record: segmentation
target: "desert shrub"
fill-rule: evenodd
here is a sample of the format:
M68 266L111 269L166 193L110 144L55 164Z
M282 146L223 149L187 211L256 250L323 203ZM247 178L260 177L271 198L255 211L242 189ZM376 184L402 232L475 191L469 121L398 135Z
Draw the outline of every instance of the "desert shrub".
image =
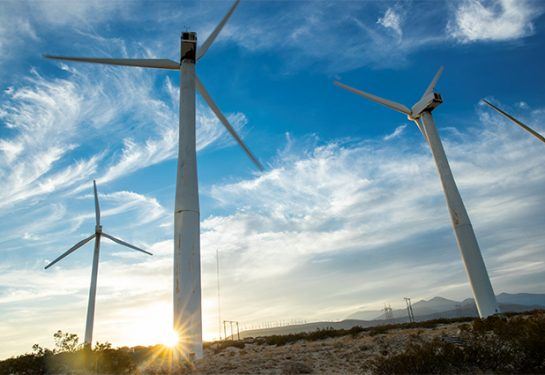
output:
M47 369L45 360L44 356L39 356L35 354L27 354L7 359L3 361L0 361L0 374L42 375L47 373Z
M367 329L357 326L350 329L334 329L330 327L323 329L318 329L312 332L307 332L283 335L276 335L261 337L255 342L261 344L281 346L302 340L313 341L323 340L329 338L350 335L354 337Z
M500 316L495 316L482 320L478 319L473 322L471 330L464 332L465 343L461 347L436 339L431 342L417 344L413 342L409 343L403 352L389 357L382 357L372 360L369 364L370 369L378 374L423 373L469 373L478 371L500 373L545 373L545 315L541 312L535 312L530 317L514 316L510 319Z
M125 374L134 373L136 366L127 348L112 349L110 343L97 343L95 350L83 349L78 344L79 339L76 334L64 333L58 330L54 335L56 350L50 350L37 345L33 345L33 353L11 358L0 362L0 374L27 375L56 374L63 374L80 373L86 370L90 373L113 374Z
M93 358L95 361L95 369L97 373L116 374L130 374L134 373L136 366L130 354L127 350L106 348L108 349L93 352Z
M239 349L243 349L246 345L244 341L238 341L227 340L223 341L216 341L212 343L206 343L203 347L213 349L215 354L216 354L220 352L229 347L234 347Z
M77 334L69 333L64 333L59 329L54 335L55 346L56 346L55 352L59 353L60 352L74 352L80 348L80 344L78 346L79 338Z

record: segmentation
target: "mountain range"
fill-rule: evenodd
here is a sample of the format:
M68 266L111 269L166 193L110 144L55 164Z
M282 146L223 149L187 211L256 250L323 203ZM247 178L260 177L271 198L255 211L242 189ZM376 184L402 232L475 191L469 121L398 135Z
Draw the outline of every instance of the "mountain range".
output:
M403 308L392 311L393 318L386 319L385 310L363 310L354 312L345 319L337 322L327 321L262 329L244 331L240 332L240 338L292 334L329 328L338 329L348 329L355 326L368 327L392 323L400 323L408 321L407 309ZM459 302L441 297L434 297L428 300L420 300L412 304L415 320L420 321L442 318L471 317L477 317L478 313L474 301L471 297ZM516 293L518 294L502 293L496 296L501 312L519 312L545 308L545 294Z

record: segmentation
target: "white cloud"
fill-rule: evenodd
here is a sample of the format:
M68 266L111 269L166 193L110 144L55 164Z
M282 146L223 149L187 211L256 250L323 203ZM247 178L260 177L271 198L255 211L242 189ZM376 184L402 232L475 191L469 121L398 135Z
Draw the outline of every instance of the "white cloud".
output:
M423 15L422 25L416 25L409 30L402 30L402 10L387 9L383 15L378 18L370 18L370 14L376 15L376 9L364 2L344 2L342 8L331 2L297 2L269 7L266 13L238 18L226 26L225 37L234 41L241 46L254 52L273 51L282 55L282 60L288 69L307 67L315 64L320 67L320 71L326 70L334 73L347 71L363 66L392 67L402 65L406 62L406 56L421 46L443 40L444 36L433 33L425 32L423 25L428 19L428 15ZM384 33L385 27L395 31L391 33ZM265 16L267 20L274 19L276 22L263 22Z
M283 319L341 319L363 305L374 309L386 302L393 304L407 294L416 299L441 295L452 298L466 298L470 292L451 228L440 185L430 153L417 130L386 142L378 141L321 143L314 136L301 142L289 137L286 149L280 151L271 170L262 175L236 182L216 184L204 191L229 213L204 218L202 224L203 288L206 334L210 337L216 333L216 287L215 250L219 247L221 259L222 307L225 316L236 316L241 323ZM536 245L544 241L542 208L545 203L545 171L541 166L542 145L484 107L478 107L480 124L464 133L454 134L440 127L453 170L476 230L496 292L540 292L545 271L542 248ZM100 274L96 332L96 340L110 340L116 345L138 343L130 331L144 320L153 327L170 318L172 244L169 239L149 246L156 256L150 258L131 254L114 244L105 243ZM28 327L39 325L46 334L61 329L82 333L87 293L90 252L80 251L49 272L40 271L43 262L32 262L23 269L0 268L1 331L8 337L13 334L9 327L17 319ZM111 215L130 215L139 227L155 231L165 213L154 198L129 192L102 193L104 220L112 223ZM528 123L540 130L544 113L534 109ZM23 350L22 337L14 336L11 350ZM41 231L26 227L20 232L40 235ZM148 216L156 219L157 227L141 220ZM43 335L34 341L47 344L49 339ZM134 231L137 240L146 237L141 231ZM58 207L57 217L64 217L64 211ZM149 317L140 311L155 311ZM92 210L84 215L92 221ZM527 282L533 277L542 281ZM82 200L92 201L89 195ZM37 320L36 315L47 317Z
M107 67L101 68L80 65L72 67L67 71L68 77L63 79L49 79L41 76L34 70L24 83L5 92L7 100L0 106L0 119L9 130L0 140L0 175L4 180L5 187L0 194L1 201L0 205L4 206L78 184L77 192L84 188L81 182L88 180L100 169L105 171L96 179L103 184L149 166L177 156L178 134L178 104L162 100L163 92L154 92L152 75L140 69L119 69ZM219 148L231 144L228 134L209 108L198 101L197 122L197 149L201 150L215 143ZM236 129L241 131L247 122L243 113L226 114ZM78 157L79 148L83 143L91 148L95 154L83 160ZM107 145L117 146L122 143L121 153L112 152ZM168 89L168 80L166 88L169 97L178 90Z
M0 194L1 201L0 205L5 206L24 199L50 192L56 188L76 183L86 174L94 172L99 156L93 156L85 160L77 160L71 165L53 171L54 166L76 147L74 141L78 135L77 129L85 111L85 97L78 92L77 86L72 82L60 79L48 80L34 72L23 87L12 89L7 94L7 99L0 108L0 119L13 135L0 139L0 176L4 180L4 188Z
M402 21L400 15L392 8L388 8L382 17L377 20L377 23L385 27L393 30L400 38L404 35L401 26Z
M486 3L476 0L464 0L456 4L454 19L449 22L447 29L450 35L461 42L490 41L504 41L518 39L534 34L534 26L532 21L539 16L542 12L538 3L522 0L496 0Z
M233 214L206 218L202 225L202 243L205 250L204 266L212 276L214 261L213 249L219 246L225 269L222 274L222 287L232 293L223 310L243 320L288 318L292 314L310 319L339 319L338 312L364 302L377 308L388 299L400 299L404 292L422 299L438 295L454 298L465 298L471 294L452 232L439 180L429 151L415 128L414 134L392 139L387 143L366 142L341 144L337 143L300 147L290 140L288 151L282 152L273 169L261 176L238 182L214 186L208 193L223 206L235 210ZM545 274L542 249L527 246L544 241L542 207L544 203L545 170L541 166L542 146L512 126L506 128L493 113L480 107L479 114L482 125L454 135L440 127L453 170L476 230L496 291L541 291L542 284L528 284L525 280ZM530 121L539 124L542 114ZM326 309L336 305L336 312ZM320 293L308 292L319 289Z
M403 125L398 126L392 133L387 135L383 137L383 140L388 141L396 138L403 134L408 125L405 124L401 124Z

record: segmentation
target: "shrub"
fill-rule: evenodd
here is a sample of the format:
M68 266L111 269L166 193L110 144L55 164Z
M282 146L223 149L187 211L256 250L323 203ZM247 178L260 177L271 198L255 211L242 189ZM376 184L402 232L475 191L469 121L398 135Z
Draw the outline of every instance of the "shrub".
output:
M522 316L513 316L509 319L504 316L494 316L483 320L476 319L469 330L464 333L465 342L463 346L458 346L436 339L431 342L418 344L410 342L403 352L389 357L377 358L369 362L369 368L376 374L424 373L469 373L478 371L483 372L506 373L545 373L545 314L541 312L535 312L528 317Z

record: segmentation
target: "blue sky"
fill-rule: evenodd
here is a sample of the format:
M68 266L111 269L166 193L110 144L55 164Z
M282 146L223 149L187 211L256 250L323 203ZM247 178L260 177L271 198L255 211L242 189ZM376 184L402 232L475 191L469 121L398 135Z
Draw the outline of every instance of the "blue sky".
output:
M545 56L545 7L537 1L462 1L454 2L335 2L243 1L198 68L200 79L267 169L259 174L202 101L197 102L205 337L217 337L215 250L221 253L222 318L248 324L265 321L341 319L360 309L379 309L385 303L400 307L403 295L418 299L439 295L457 300L471 296L432 158L417 129L402 116L333 86L334 79L411 106L420 96L439 67L446 66L437 88L446 102L433 113L469 212L496 292L544 292L545 266L544 232L545 176L543 145L479 104L479 99L486 97L543 133L545 129L545 78L542 67ZM178 73L172 72L54 62L41 59L42 53L88 56L179 58L179 32L190 28L203 41L230 6L230 2L34 2L0 2L0 201L0 358L30 350L32 343L52 346L52 334L58 329L83 334L93 246L86 246L46 272L42 266L93 231L92 179L98 179L105 231L154 251L153 259L106 242L101 256L94 339L120 345L150 344L159 342L171 325L172 219L176 165L178 113Z

